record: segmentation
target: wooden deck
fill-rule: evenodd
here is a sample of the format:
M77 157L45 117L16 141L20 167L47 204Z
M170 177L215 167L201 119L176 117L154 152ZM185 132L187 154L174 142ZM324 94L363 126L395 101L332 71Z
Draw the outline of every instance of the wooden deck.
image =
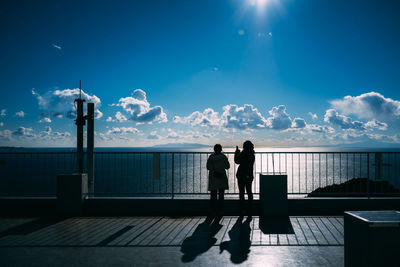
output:
M245 217L240 221L238 217L226 216L211 224L206 223L206 217L181 217L177 218L165 217L75 217L62 220L33 218L27 219L0 218L0 247L131 247L157 247L180 246L189 241L202 242L200 239L206 236L211 239L211 246L219 246L223 243L236 240L239 235L241 242L250 242L251 246L344 246L343 217L319 217L293 216L289 217L291 231L274 233L273 229L267 235L259 228L260 218L256 217L249 218Z

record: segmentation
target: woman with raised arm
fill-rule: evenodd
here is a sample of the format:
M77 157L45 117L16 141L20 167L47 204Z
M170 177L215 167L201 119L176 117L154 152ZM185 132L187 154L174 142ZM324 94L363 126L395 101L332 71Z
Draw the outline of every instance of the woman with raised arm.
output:
M255 155L254 146L251 141L248 140L243 143L243 151L239 150L237 145L234 158L235 163L239 165L236 175L238 182L239 194L241 213L244 209L244 202L245 198L244 195L246 190L248 197L248 212L251 212L252 205L253 201L252 184L254 177L253 171L253 167L255 160Z
M211 193L210 197L211 209L217 212L217 211L222 212L223 206L224 194L224 190L229 189L228 183L228 179L225 170L231 168L227 157L222 152L222 147L219 143L214 146L214 152L208 158L206 166L209 171L209 176L208 189ZM217 203L217 194L218 196L218 206Z

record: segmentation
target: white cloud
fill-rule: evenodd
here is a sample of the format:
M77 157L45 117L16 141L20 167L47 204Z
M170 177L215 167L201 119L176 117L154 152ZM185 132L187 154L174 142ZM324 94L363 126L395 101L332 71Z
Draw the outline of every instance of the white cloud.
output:
M160 137L157 133L156 131L154 131L150 132L150 133L147 137L147 139L152 139L156 140L161 138Z
M0 131L0 140L5 141L9 141L11 138L12 132L9 130L5 129L5 130Z
M365 130L364 123L360 121L354 121L350 118L343 115L341 115L334 109L328 109L324 117L324 121L340 127L343 129L347 129L360 130L360 131Z
M332 124L338 126L343 129L348 130L348 129L362 131L366 130L370 130L371 131L375 129L382 130L387 130L388 128L388 124L375 119L369 121L365 123L360 121L354 121L350 118L346 116L342 115L340 115L337 111L333 109L329 109L328 111L327 109L324 119L324 121Z
M6 109L1 109L0 114L1 117L5 117L6 115Z
M133 134L141 132L136 128L130 127L113 127L112 129L107 131L106 133L107 135L114 134Z
M20 137L34 137L35 135L33 133L33 129L31 128L26 128L22 126L21 126L17 128L18 129L14 131L13 130L12 135Z
M290 128L292 124L291 118L289 116L286 112L286 108L284 105L280 105L277 107L273 107L269 112L269 114L273 116L268 118L267 117L266 124L267 126L272 129L279 130L285 130Z
M340 111L345 115L352 114L356 115L360 118L372 118L389 119L398 118L400 115L400 101L397 101L390 98L386 98L382 95L376 92L370 92L357 96L346 96L342 99L330 101L331 105L336 109Z
M307 124L306 129L310 130L312 132L318 133L322 133L327 134L327 133L331 134L335 132L335 131L332 127L323 125L309 124Z
M38 121L41 123L51 123L52 122L50 118L48 117L44 117L40 120Z
M55 44L52 44L53 47L59 50L62 50L62 47Z
M167 138L170 139L179 139L180 137L176 132L171 129L168 129L168 133Z
M68 132L61 132L53 131L51 127L50 126L46 126L44 131L42 131L39 135L39 137L43 140L50 140L54 141L63 140L66 138L70 137L72 135Z
M203 126L219 126L220 124L220 119L217 112L210 108L206 108L203 112L196 111L186 117L183 117L175 116L173 120L176 123L188 123L192 125L193 126L198 126L196 125Z
M26 115L24 111L23 112L22 110L17 112L16 111L15 116L19 117L23 118L21 117L25 117L25 115Z
M291 125L291 128L297 128L299 129L304 128L306 127L306 123L304 119L300 118L294 118Z
M127 119L122 113L118 111L115 115L116 119L118 122L122 122L127 121Z
M2 122L0 122L0 127L4 126L4 123Z
M367 129L373 130L374 129L383 130L387 130L388 128L388 124L384 123L386 122L381 122L375 119L370 121L369 121L363 125Z
M239 35L244 35L245 33L246 32L242 29L239 29L238 32Z
M311 112L307 113L310 115L313 120L317 120L318 118L317 114Z
M352 143L366 142L375 141L386 143L399 143L399 141L396 135L392 136L380 134L359 133L350 132L346 132L346 133L336 136L339 138L347 142Z
M146 94L143 90L139 89L135 89L131 97L120 98L117 106L121 106L126 112L130 114L130 118L128 119L140 123L151 123L154 121L163 122L167 122L167 117L163 110L161 106L150 107L150 103L147 101Z
M256 129L265 128L266 123L265 119L259 111L250 104L246 104L242 107L232 104L223 107L222 122L224 127L228 128L239 129Z
M128 120L127 117L120 112L118 111L115 115L115 119L114 119L110 116L105 120L108 122L124 122Z
M272 117L265 119L261 113L251 104L245 104L244 106L240 107L234 104L223 106L223 112L219 117L219 114L209 107L202 112L196 111L188 116L184 117L175 116L173 120L176 123L186 123L195 126L219 126L228 129L238 130L255 129L264 129L268 128L278 130L285 130L291 128L304 128L306 124L305 120L301 118L296 118L292 121L288 114L286 112L286 108L282 105L277 107L273 107L269 112Z
M272 37L272 32L269 32L268 35L270 37Z
M13 141L18 143L15 144L19 144L18 142L29 142L29 144L33 144L58 145L68 140L71 135L69 132L61 132L53 131L50 126L46 126L43 131L39 132L40 133L35 133L34 129L26 127L20 126L16 130L12 131L8 130L0 131L0 141ZM51 143L55 141L57 143Z
M75 89L67 89L61 90L49 91L42 96L33 89L32 90L32 94L37 98L40 110L41 109L47 112L41 116L55 117L59 118L64 117L75 119L76 117L76 111L74 103L75 99L79 98L80 94L79 88ZM97 119L102 117L103 113L99 109L101 105L100 99L95 95L90 95L86 93L82 90L82 98L87 102L85 103L91 102L95 104L95 116Z

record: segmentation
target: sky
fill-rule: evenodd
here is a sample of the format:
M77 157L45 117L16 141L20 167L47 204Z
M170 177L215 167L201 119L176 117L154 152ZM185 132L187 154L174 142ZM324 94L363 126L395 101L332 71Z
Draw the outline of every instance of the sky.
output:
M144 147L165 144L185 143L211 145L219 142L224 146L236 146L248 139L263 147L333 146L349 145L368 146L400 146L400 33L400 1L340 0L293 0L115 1L5 1L0 2L0 146L73 147L76 137L74 100L79 94L79 80L82 80L83 97L96 105L95 146L116 147Z

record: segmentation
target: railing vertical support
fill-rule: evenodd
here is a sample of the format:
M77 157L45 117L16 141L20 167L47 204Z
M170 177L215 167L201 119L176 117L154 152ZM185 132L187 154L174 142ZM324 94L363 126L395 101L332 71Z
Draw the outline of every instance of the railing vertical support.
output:
M172 164L171 169L172 171L171 175L172 173L171 180L171 199L174 199L174 171L175 173L174 168L174 153L172 153Z
M367 153L367 189L368 199L370 199L370 153Z
M382 179L382 154L381 152L377 152L376 154L375 152L375 180L379 180Z

